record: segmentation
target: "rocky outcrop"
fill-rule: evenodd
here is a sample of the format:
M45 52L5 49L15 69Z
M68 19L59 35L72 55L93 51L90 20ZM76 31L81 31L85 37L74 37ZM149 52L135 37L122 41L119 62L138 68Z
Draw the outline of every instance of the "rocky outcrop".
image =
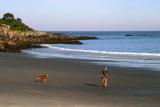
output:
M38 44L52 44L57 43L74 44L81 44L80 40L97 39L95 37L85 36L68 36L60 34L52 33L41 32L37 31L28 31L24 32L18 31L12 31L10 28L10 26L3 24L4 25L0 25L0 51L7 52L20 52L20 50L30 48L39 47L40 45Z

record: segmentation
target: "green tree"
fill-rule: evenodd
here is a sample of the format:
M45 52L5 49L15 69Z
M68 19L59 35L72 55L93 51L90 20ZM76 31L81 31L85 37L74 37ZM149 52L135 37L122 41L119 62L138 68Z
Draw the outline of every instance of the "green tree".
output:
M13 14L9 13L6 13L4 14L2 19L0 19L0 27L1 25L1 24L5 24L10 26L11 30L18 31L16 30L21 31L33 31L33 29L32 29L23 23L21 19L19 18L15 19Z
M5 13L3 16L2 20L3 18L3 20L14 19L14 15L10 13Z
M18 22L22 22L22 19L18 18L17 19Z
M0 19L0 27L2 23L1 21L1 17Z

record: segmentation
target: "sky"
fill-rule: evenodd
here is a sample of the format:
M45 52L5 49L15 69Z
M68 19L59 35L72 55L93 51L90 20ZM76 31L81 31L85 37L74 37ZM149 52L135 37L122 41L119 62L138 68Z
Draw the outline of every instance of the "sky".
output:
M31 27L38 30L45 31L160 31L160 0L0 0L0 16L2 17L4 13L8 12L12 13L16 16L14 17L19 17L27 24Z

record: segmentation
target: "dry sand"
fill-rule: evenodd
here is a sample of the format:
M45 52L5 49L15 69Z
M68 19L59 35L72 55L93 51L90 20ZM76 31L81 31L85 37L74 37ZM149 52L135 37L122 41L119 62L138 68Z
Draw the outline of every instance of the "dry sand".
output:
M90 61L85 60L54 58L50 59L44 58L43 59L37 58L32 58L22 54L18 54L0 53L0 107L87 107L148 107L160 107L160 72L153 71L144 69L128 68L120 67L113 67L109 66L110 74L110 80L108 88L102 88L100 85L100 71L102 70L103 66L86 63ZM49 74L49 78L48 82L44 83L35 81L36 75L42 72L46 72Z

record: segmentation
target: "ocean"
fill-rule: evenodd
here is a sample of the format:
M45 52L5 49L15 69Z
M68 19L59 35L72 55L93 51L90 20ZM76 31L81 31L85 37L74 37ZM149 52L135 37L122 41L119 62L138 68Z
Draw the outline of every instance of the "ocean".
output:
M42 44L42 46L46 46L48 48L40 48L25 50L22 51L25 53L30 54L35 57L42 58L49 58L56 57L67 58L80 59L84 59L93 60L93 63L98 64L103 64L104 66L109 64L114 66L114 65L118 66L131 67L146 68L151 69L160 70L160 32L158 31L120 31L108 31L106 32L55 32L57 33L61 33L66 35L83 36L94 36L98 38L99 39L93 40L84 40L80 41L84 44L81 45L77 44Z

